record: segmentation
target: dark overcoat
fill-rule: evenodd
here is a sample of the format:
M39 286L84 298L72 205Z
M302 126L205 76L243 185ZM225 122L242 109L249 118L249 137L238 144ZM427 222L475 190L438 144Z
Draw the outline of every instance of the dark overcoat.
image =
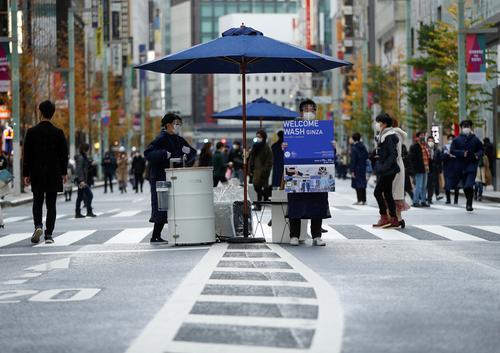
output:
M464 188L471 188L474 186L478 165L478 161L483 158L484 150L482 142L473 134L465 135L467 134L461 134L455 138L451 144L450 153L456 157L454 163L453 187L456 187L461 180Z
M68 153L68 148L65 136L62 130L56 127L49 121L43 121L38 124L27 131L24 141L23 154L23 176L31 178L31 187L33 192L58 192L63 191L63 185L62 176L67 175Z
M280 187L282 183L284 170L284 152L282 146L283 141L281 140L276 141L271 147L273 155L272 183L272 187Z
M368 157L368 152L365 146L362 142L357 142L351 145L351 158L350 167L351 173L354 173L354 177L350 179L352 188L357 189L363 189L367 187L366 170L367 163Z
M149 172L149 179L151 187L151 213L150 222L155 223L167 223L167 212L158 210L157 204L156 181L166 181L166 176L165 169L169 168L170 164L170 158L182 158L185 153L182 151L183 147L188 147L190 152L186 154L187 158L186 165L189 166L193 164L196 158L196 150L190 146L184 138L177 135L168 134L163 128L159 135L149 144L144 153L146 159L149 163L150 167ZM167 152L170 152L170 157L168 156Z

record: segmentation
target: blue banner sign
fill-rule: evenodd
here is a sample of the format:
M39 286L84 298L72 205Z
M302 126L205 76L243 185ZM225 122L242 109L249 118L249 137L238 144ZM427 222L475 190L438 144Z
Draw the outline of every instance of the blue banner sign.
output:
M335 190L335 170L334 163L335 157L332 144L334 139L334 132L333 121L329 120L293 120L283 122L284 140L287 146L284 153L285 159L285 171L284 175L286 192L331 192Z

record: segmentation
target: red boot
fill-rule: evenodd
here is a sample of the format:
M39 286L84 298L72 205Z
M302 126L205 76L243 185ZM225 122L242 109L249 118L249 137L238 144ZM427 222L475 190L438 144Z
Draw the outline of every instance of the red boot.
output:
M375 228L384 228L389 227L392 223L390 218L386 215L381 215L379 220L378 223L371 225Z
M390 221L390 225L383 228L391 229L395 229L400 228L400 223L397 217L391 217Z

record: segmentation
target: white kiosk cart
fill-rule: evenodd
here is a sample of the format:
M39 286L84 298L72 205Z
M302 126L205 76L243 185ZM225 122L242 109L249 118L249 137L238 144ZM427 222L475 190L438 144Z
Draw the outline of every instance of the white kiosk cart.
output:
M186 244L193 244L212 243L216 241L215 230L215 219L213 193L213 168L207 167L199 168L172 168L166 169L166 180L170 183L168 195L168 232L167 239L169 243L177 245Z

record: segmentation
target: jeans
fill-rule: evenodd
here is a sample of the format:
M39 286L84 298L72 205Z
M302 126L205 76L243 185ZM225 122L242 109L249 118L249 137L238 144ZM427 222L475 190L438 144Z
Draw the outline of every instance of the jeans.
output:
M413 203L416 204L426 203L427 191L427 173L418 173L416 174L415 175L415 189L413 199Z
M300 237L301 219L289 219L290 233L290 238L294 237L298 238ZM322 219L311 219L311 234L313 238L317 238L321 237L321 235Z
M387 215L387 208L391 217L396 217L396 208L395 203L392 192L392 184L396 174L392 174L384 176L378 177L376 186L374 191L374 195L377 201L379 207L379 211L380 215L385 216Z
M91 187L86 186L82 188L78 188L78 192L76 202L76 208L75 210L77 214L80 213L81 203L83 201L88 213L92 211L92 207L91 204L92 204L93 194L90 188Z
M135 185L134 188L137 193L139 190L139 188L142 193L143 191L143 187L144 181L143 174L141 173L135 173L134 176Z
M33 208L32 208L34 223L35 228L39 227L43 227L43 219L42 221L43 213L43 208L44 198L47 207L46 226L45 235L52 235L55 226L56 214L56 206L57 192L48 192L38 191L33 193Z
M104 187L104 192L107 192L108 182L109 182L110 191L113 192L113 181L112 183L113 178L113 174L109 173L105 173L104 180L105 182Z

